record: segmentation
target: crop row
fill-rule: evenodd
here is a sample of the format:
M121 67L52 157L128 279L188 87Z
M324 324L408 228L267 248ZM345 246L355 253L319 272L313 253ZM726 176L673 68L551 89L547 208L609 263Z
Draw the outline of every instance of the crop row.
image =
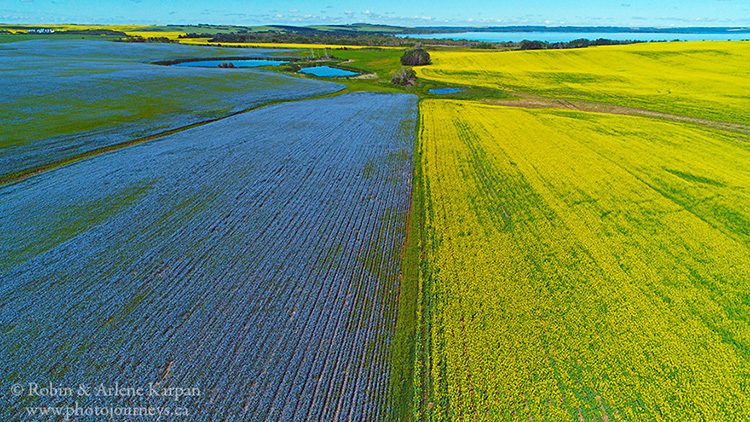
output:
M0 188L0 263L0 359L4 384L33 382L66 385L91 384L144 386L151 381L182 388L199 387L203 395L180 400L192 410L190 420L378 420L384 416L389 376L390 342L398 298L400 262L411 183L411 153L416 115L415 96L363 93L271 106L81 162ZM83 405L166 405L169 399L110 397L84 400ZM55 405L54 399L20 397L2 408L5 415L18 415L25 405Z
M432 420L737 420L750 418L749 370L750 328L747 294L750 277L750 223L750 148L740 135L643 118L568 111L524 110L463 102L434 100L421 102L422 126L421 138L426 210L426 234L422 334L417 363L417 417Z

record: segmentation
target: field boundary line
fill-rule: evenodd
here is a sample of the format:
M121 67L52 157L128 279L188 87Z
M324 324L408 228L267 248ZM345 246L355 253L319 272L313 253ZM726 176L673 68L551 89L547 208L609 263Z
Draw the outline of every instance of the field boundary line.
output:
M422 126L421 99L417 102L417 112L412 150L412 168L409 212L406 219L406 238L401 248L401 268L395 331L391 351L390 387L386 417L387 421L402 422L413 421L416 410L413 408L415 396L415 371L421 370L415 366L419 360L418 343L423 335L418 335L418 330L422 330L421 313L421 285L424 237L424 193L421 142L420 134Z
M724 122L666 113L644 109L612 105L600 103L541 96L519 93L512 93L520 98L512 100L501 100L487 99L479 101L487 104L523 108L551 108L566 109L607 114L626 115L664 119L679 122L691 123L710 128L750 135L750 126L738 123Z

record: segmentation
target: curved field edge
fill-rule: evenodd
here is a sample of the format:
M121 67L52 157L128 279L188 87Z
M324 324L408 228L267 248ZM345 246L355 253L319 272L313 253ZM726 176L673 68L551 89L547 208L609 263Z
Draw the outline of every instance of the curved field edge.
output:
M226 119L249 112L267 107L285 103L289 103L319 99L330 98L351 93L347 88L342 86L341 90L331 93L296 99L291 99L277 100L236 112L224 116L203 121L138 138L94 149L69 157L54 161L50 163L27 168L10 173L0 174L0 185L17 182L26 178L52 170L86 159L150 141L156 140L191 129Z
M646 118L563 110L511 108L456 101L427 100L420 103L426 238L421 286L420 319L426 334L416 346L427 352L417 354L414 393L416 420L641 420L727 420L730 416L747 417L750 340L747 294L747 257L750 241L747 186L749 174L747 145L729 133Z
M5 174L45 165L99 148L226 116L252 107L280 101L314 97L341 90L346 86L327 81L307 80L264 70L172 67L148 64L155 60L226 56L228 49L170 45L142 45L101 41L83 41L40 40L14 43L0 50L0 55L5 59L0 86L8 98L0 107L0 173ZM236 51L233 56L265 56L275 51L258 49L256 52Z

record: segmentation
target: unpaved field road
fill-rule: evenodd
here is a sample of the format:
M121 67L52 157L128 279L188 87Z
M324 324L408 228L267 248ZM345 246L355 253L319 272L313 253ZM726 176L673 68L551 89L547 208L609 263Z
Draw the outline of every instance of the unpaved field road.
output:
M742 133L746 135L750 135L750 126L738 123L723 122L678 115L643 109L583 101L562 99L545 97L522 93L512 93L520 98L511 100L488 100L482 101L489 104L527 108L557 108L613 114L653 117L682 122L692 123L717 129Z

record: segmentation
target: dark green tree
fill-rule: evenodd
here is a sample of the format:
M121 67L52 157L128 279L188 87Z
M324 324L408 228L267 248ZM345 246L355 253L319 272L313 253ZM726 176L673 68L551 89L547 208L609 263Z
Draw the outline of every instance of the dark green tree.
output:
M402 65L407 66L416 66L427 65L431 64L430 56L428 52L421 48L418 47L408 50L402 55L401 60Z

